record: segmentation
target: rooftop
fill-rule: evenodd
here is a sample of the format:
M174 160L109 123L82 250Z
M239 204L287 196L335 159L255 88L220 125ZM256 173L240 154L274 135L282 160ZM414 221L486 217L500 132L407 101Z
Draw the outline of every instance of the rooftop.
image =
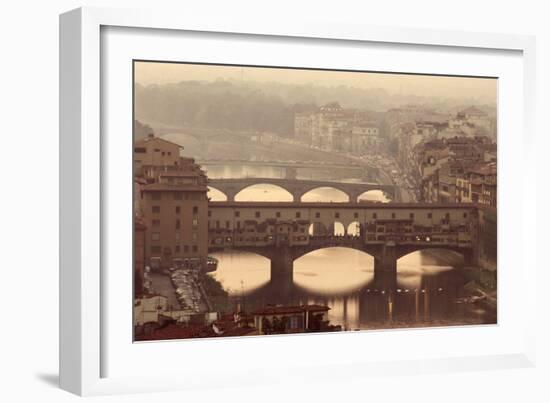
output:
M148 145L148 143L156 141L159 141L167 143L178 147L182 149L184 149L184 147L183 146L165 139L160 137L157 137L152 134L151 134L147 136L147 137L139 139L134 142L134 146L138 147L140 146L144 146Z
M256 329L252 327L237 327L236 325L229 322L225 322L220 325L224 330L223 334L218 335L214 331L211 326L201 325L180 326L176 324L168 324L167 326L153 330L151 334L147 335L141 335L135 337L137 341L167 340L176 339L215 337L243 336L256 333Z
M471 106L460 112L462 113L470 115L475 115L484 116L488 115L485 112L478 108L474 106Z
M294 313L317 312L325 312L331 309L330 307L323 305L302 305L298 306L270 306L252 311L250 315L267 315L290 314Z
M146 192L169 191L195 192L205 192L208 190L206 185L185 184L180 184L158 183L151 183L142 187L142 190Z

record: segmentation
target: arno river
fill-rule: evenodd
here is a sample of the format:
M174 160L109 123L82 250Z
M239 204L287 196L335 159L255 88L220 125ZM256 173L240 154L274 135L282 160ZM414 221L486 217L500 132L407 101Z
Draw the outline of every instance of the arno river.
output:
M336 324L347 330L394 327L437 326L490 323L496 323L496 309L484 303L469 303L462 298L469 294L463 289L468 280L461 267L461 258L451 252L439 251L426 251L412 253L398 260L397 278L374 278L374 258L361 252L344 248L328 248L313 252L294 261L293 284L275 284L270 279L270 263L266 258L246 252L229 251L213 254L219 261L217 271L211 274L229 294L235 309L238 303L248 310L270 303L293 304L320 303L330 306L329 317L331 324ZM261 177L284 177L284 169L237 166L205 166L210 178ZM257 185L242 192L236 197L236 201L290 201L290 195L283 190L269 185ZM304 195L303 201L327 201L340 202L347 201L346 196L333 189L320 189ZM388 201L381 192L374 191L363 195L363 199ZM212 190L208 195L214 200L223 200L223 196ZM298 171L298 178L308 178L312 173ZM359 181L355 178L342 177L341 181ZM335 227L337 233L344 229Z

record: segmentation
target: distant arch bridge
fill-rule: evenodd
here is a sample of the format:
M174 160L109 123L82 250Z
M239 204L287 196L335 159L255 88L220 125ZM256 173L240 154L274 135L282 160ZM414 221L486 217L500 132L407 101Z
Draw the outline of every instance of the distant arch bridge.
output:
M221 192L227 197L227 201L231 202L235 201L235 196L243 190L254 185L263 184L275 185L289 192L292 196L294 202L300 202L303 195L313 190L321 188L331 188L339 190L346 194L351 202L355 202L361 194L373 190L379 190L383 192L395 201L398 194L395 185L388 185L372 183L353 183L329 181L292 179L272 178L241 178L237 179L209 179L208 186Z

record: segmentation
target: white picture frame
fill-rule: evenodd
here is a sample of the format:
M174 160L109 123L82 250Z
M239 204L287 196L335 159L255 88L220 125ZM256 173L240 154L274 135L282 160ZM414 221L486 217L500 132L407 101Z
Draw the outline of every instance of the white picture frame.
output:
M142 376L108 369L106 361L120 346L112 342L105 327L113 323L106 319L114 302L104 281L109 277L104 271L110 252L104 237L111 186L105 178L110 176L109 147L117 147L104 134L109 131L101 93L109 92L109 84L102 80L103 54L102 30L109 27L185 32L251 36L258 40L330 40L335 47L345 43L433 47L437 49L468 49L480 54L493 51L514 52L521 65L521 83L517 82L521 115L516 122L523 135L515 139L499 136L499 142L512 144L507 150L517 150L517 155L510 154L499 144L499 193L510 182L519 180L532 196L536 175L522 175L534 165L535 40L531 36L375 27L304 20L300 25L278 21L226 19L217 21L198 18L194 16L146 10L121 10L97 8L82 8L60 15L60 352L60 383L62 388L80 395L144 392L215 386L256 384L273 380L296 383L295 375L300 374L300 378L323 379L331 367L331 377L360 376L525 367L533 366L535 361L535 319L526 314L521 323L510 323L484 331L487 337L498 336L508 326L515 342L483 355L473 347L470 355L457 350L454 354L421 354L388 359L355 357L349 360L311 360L306 374L297 362L278 361L261 373L252 367L260 350L283 348L304 349L309 336L269 337L269 341L247 340L247 346L238 340L215 340L218 354L231 348L250 349L242 367L212 371L207 381L204 376L205 367L193 374L177 372L167 364L161 375L153 376L144 372ZM508 205L518 214L508 223L499 220L499 244L503 226L513 226L517 238L516 253L521 264L523 288L534 291L536 274L534 243L529 241L526 234L535 232L535 212L520 195ZM366 340L387 343L400 340L408 330L316 336L316 343L335 346L346 336L346 344L355 345ZM475 333L455 328L452 332L436 330L412 332L410 337L420 344L423 340L469 338ZM534 312L534 295L519 291L524 293L523 312ZM186 341L196 350L215 347L211 341ZM510 288L501 286L499 277L499 315ZM185 344L163 343L164 349L185 349ZM501 164L515 165L515 172L503 170ZM142 347L133 354L152 354ZM516 159L502 162L501 153ZM499 246L499 262L503 259ZM499 217L505 217L499 207ZM132 105L121 105L128 110Z

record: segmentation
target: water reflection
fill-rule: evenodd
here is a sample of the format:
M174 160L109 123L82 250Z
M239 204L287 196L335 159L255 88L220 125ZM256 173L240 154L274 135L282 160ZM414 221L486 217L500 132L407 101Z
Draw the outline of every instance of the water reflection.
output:
M217 271L212 274L230 294L234 305L241 301L250 309L271 304L325 304L331 307L329 318L332 324L341 324L346 330L376 328L493 323L497 320L494 314L477 305L456 303L467 280L459 267L448 265L449 259L453 260L453 255L434 255L429 251L415 252L398 260L397 275L374 273L374 259L362 252L344 248L326 248L309 254L295 261L293 278L291 282L270 278L269 260L253 254L229 251L215 254L220 261Z
M298 259L294 263L294 285L303 290L318 295L331 295L348 294L361 288L370 282L374 279L374 259L369 255L356 250L343 248L327 248L312 252ZM345 269L339 264L336 262L345 262Z
M247 295L268 284L270 280L270 262L267 258L247 252L233 251L211 254L219 260L216 272L211 275L221 283L224 289L232 296Z

